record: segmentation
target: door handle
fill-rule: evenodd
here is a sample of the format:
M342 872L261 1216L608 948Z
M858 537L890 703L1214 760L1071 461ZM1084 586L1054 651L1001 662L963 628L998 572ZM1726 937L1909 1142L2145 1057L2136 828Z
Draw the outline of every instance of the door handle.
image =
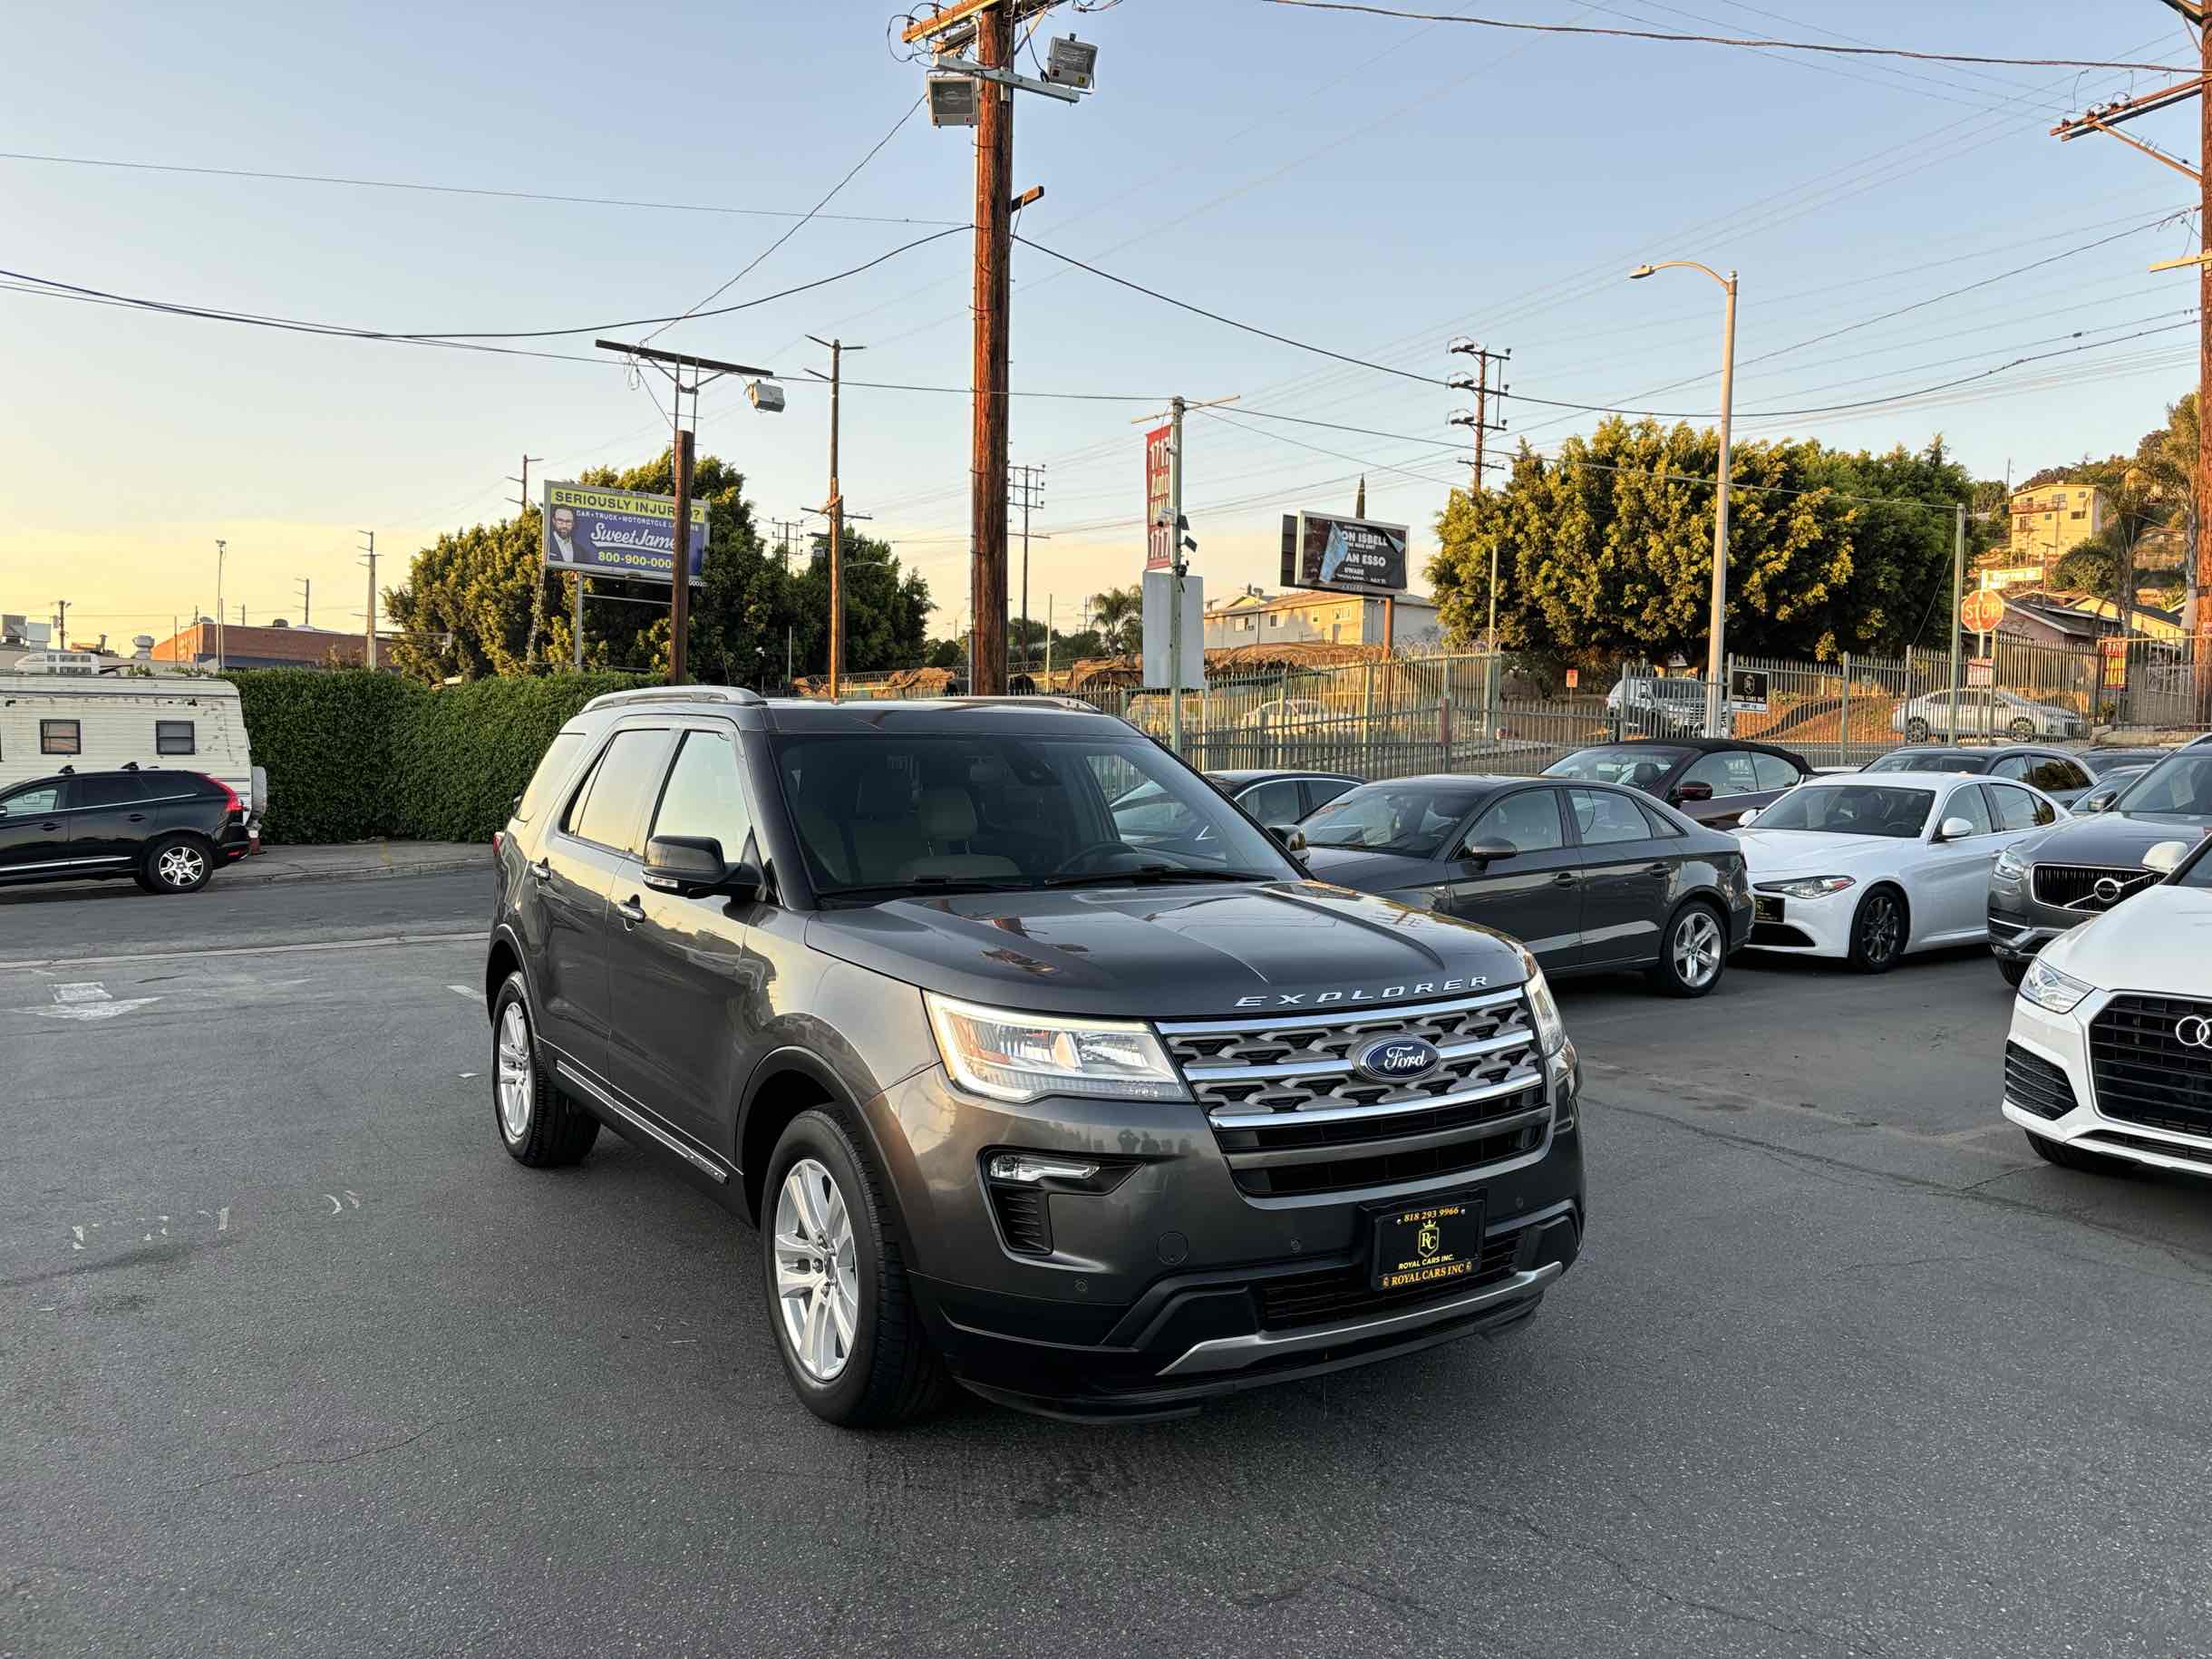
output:
M1663 877L1671 874L1672 867L1664 860L1654 862L1647 866L1644 873Z
M552 869L549 859L541 859L526 867L530 877L540 883L549 882L552 876Z
M58 822L50 820L40 824L42 831L49 832L57 831L61 827Z
M141 813L129 814L127 821L133 822L143 822L147 815Z
M645 918L645 912L639 898L634 895L630 899L616 906L616 914L622 917L626 930L643 922Z
M1563 871L1554 875L1551 879L1551 885L1557 887L1570 887L1577 884L1578 878L1574 872Z

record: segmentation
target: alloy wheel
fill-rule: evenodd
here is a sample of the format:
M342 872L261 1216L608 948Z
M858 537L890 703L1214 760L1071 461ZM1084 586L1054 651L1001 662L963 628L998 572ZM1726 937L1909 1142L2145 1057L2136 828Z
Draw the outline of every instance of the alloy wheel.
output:
M814 1159L802 1159L791 1167L779 1191L773 1223L774 1266L778 1305L789 1348L808 1377L820 1384L835 1381L849 1361L857 1328L858 1283L853 1223L842 1191L826 1167Z
M519 1143L528 1132L535 1091L526 1018L519 1001L511 1001L504 1008L499 1028L496 1055L498 1101L501 1130L510 1142Z
M1901 931L1901 917L1896 898L1877 892L1867 900L1859 923L1862 953L1870 963L1885 964L1897 953Z
M1709 985L1719 973L1723 954L1723 943L1719 926L1707 910L1694 909L1686 912L1675 927L1672 948L1674 971L1683 985L1699 990Z
M206 868L206 858L195 849L186 844L164 849L156 862L156 875L165 885L176 888L190 888L200 880Z

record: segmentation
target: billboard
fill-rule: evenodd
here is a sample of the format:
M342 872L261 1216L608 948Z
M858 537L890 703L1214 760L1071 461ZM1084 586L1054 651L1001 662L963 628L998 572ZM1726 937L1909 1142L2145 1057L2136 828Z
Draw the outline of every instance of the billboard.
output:
M1408 527L1332 514L1301 512L1293 526L1287 514L1281 579L1285 587L1380 595L1402 593L1408 588Z
M1148 529L1146 570L1163 570L1171 568L1176 530L1169 522L1170 506L1171 426L1163 426L1146 432L1145 473L1146 520Z
M544 561L548 567L634 580L671 582L674 565L674 498L565 482L547 482L542 513ZM704 502L690 502L689 572L692 585L702 583L709 514Z

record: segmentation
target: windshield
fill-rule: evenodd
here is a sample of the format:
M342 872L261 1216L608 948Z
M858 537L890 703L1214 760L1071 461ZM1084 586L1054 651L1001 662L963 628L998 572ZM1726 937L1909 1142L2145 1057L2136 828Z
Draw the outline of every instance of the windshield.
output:
M1674 746L1643 742L1590 748L1568 755L1545 769L1545 775L1606 782L1649 790L1690 755L1689 751Z
M2212 853L2201 853L2180 868L2174 880L2174 885L2197 888L2212 888Z
M1796 789L1760 812L1755 826L1758 830L1792 830L1905 839L1916 838L1925 828L1935 796L1930 791L1893 787L1851 784Z
M2125 786L2114 804L2114 810L2132 813L2212 820L2212 750L2186 750L2172 754Z
M1306 820L1303 825L1309 847L1349 849L1423 857L1435 856L1453 829L1484 799L1484 791L1438 785L1381 783L1354 788Z
M1185 878L1295 879L1299 873L1272 840L1205 781L1156 745L1134 739L884 733L865 736L783 737L775 742L778 772L817 894L873 902L906 892L1026 889L1050 886Z
M1863 769L1868 773L1926 771L1981 773L1987 768L1987 757L1943 751L1899 750L1882 756Z

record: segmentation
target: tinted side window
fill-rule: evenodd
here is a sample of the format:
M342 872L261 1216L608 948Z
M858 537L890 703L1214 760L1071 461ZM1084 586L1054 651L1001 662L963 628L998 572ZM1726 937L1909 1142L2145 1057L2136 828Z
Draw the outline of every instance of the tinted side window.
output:
M1973 825L1973 834L1978 836L1991 833L1994 826L1994 815L1984 797L1984 786L1974 785L1955 790L1942 807L1938 826L1943 819L1962 818Z
M1303 781L1306 812L1314 811L1342 795L1357 785L1348 781L1335 779L1309 779Z
M1791 788L1800 781L1800 775L1796 766L1780 756L1761 753L1751 756L1759 790L1763 791L1778 791Z
M1653 836L1660 839L1678 837L1686 832L1669 820L1660 811L1646 803L1638 802L1638 806L1648 823Z
M1757 781L1751 756L1741 752L1722 752L1704 755L1687 769L1680 781L1707 783L1715 798L1753 792L1761 787Z
M1492 805L1479 817L1468 838L1470 841L1496 838L1504 839L1524 853L1558 849L1566 844L1556 791L1546 788L1520 791Z
M73 805L79 808L100 808L114 806L143 800L146 791L138 774L115 773L83 776L75 781Z
M2085 772L2071 760L2056 756L2038 756L2024 776L2025 781L2043 791L2070 791L2090 787L2091 781Z
M2034 796L2024 790L2000 783L1986 786L1994 799L1998 827L2005 831L2034 828L2039 821L2052 821L2049 819L2039 820L2038 811L2040 804Z
M640 842L638 832L646 806L655 792L667 746L666 730L646 729L618 732L603 753L577 811L572 807L573 833L584 839L620 851L637 851Z
M734 749L728 737L714 732L694 731L685 733L648 835L711 838L720 842L726 861L742 858L752 827Z
M1276 825L1293 822L1302 814L1298 785L1295 780L1277 780L1252 787L1238 798L1238 805L1249 815L1263 825Z
M17 816L43 813L54 810L59 803L61 785L49 782L27 787L0 797L0 809Z
M580 732L561 732L552 740L524 792L515 815L518 821L529 822L544 808L546 799L566 772L584 740Z
M1606 791L1577 790L1568 791L1571 805L1578 824L1581 840L1585 846L1601 846L1650 839L1649 826L1633 800Z
M2019 781L2027 778L2030 767L2035 762L2033 757L2023 755L2010 755L2003 758L1989 768L1989 776Z

